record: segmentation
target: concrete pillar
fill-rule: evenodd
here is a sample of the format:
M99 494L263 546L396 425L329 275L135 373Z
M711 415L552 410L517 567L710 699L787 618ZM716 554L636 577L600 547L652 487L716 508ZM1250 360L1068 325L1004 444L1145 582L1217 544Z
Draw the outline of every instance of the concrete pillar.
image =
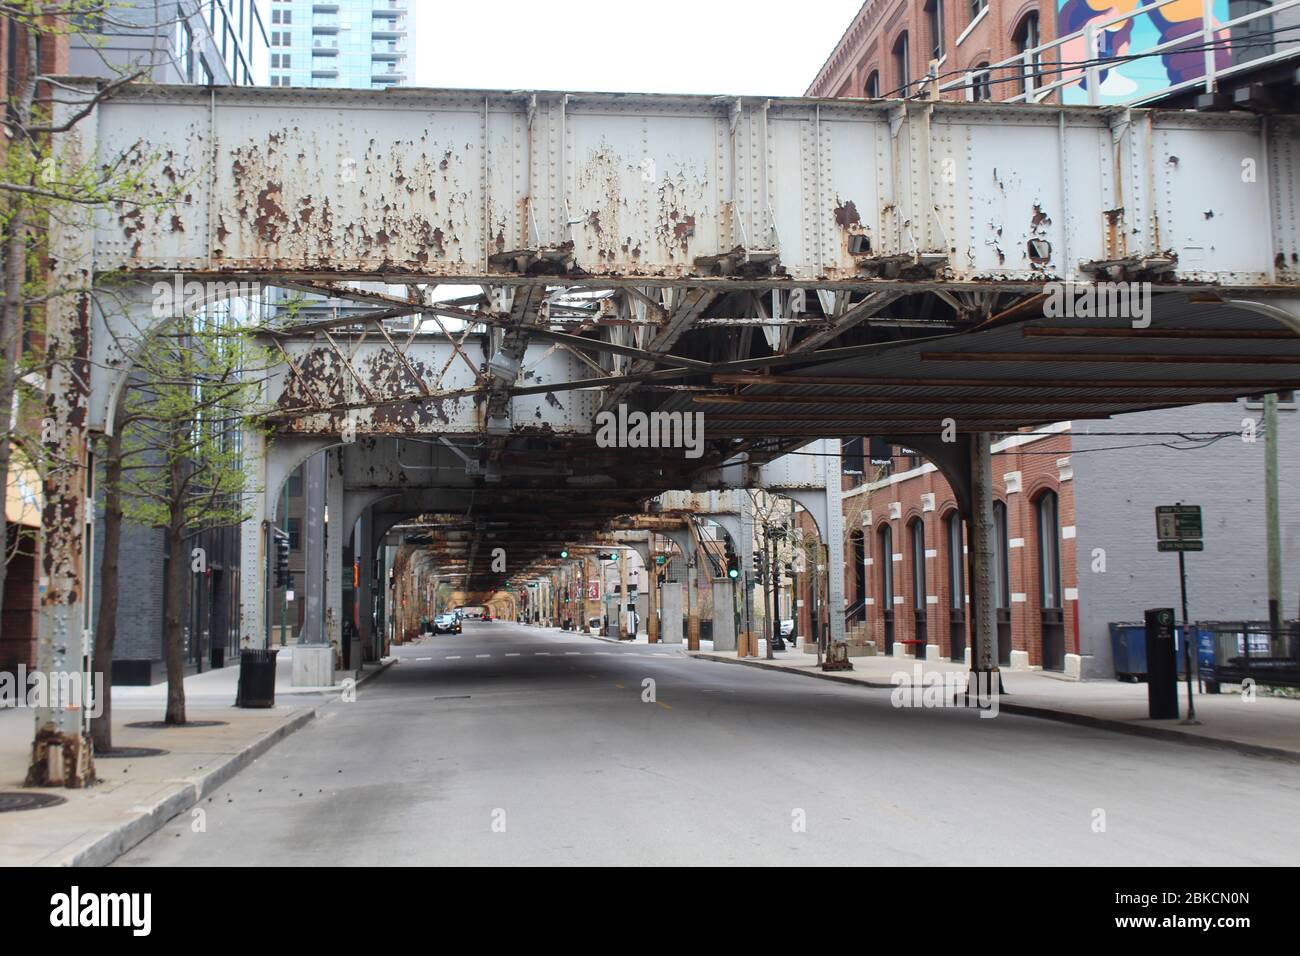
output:
M662 618L660 630L660 638L663 643L676 644L681 644L683 639L682 630L682 584L678 582L665 582L662 589Z
M687 649L692 650L700 650L700 640L699 591L698 585L699 565L699 552L692 548L691 557L686 566L687 580Z
M828 464L826 468L826 521L824 525L828 555L827 577L828 585L828 607L830 638L833 643L846 640L844 619L845 607L845 550L841 476L838 464ZM830 454L839 452L832 441L823 440L823 451ZM838 463L838 458L826 457L823 462Z
M731 580L726 578L712 582L713 606L713 647L715 651L735 651L737 646L735 623L735 583Z
M326 591L326 527L325 516L328 468L326 452L320 452L310 458L304 466L304 574L305 610L302 639L292 652L293 686L327 686L333 684L333 651L328 642L325 617Z
M627 549L619 549L619 562L620 590L618 608L618 636L620 640L625 640L629 637L627 625L627 608L630 603L628 585ZM630 637L635 638L634 632Z
M304 466L304 517L303 526L304 576L303 585L305 608L301 643L311 645L327 643L324 624L325 604L325 532L326 484L327 464L326 453L320 452L308 459Z
M359 582L355 597L358 625L358 630L353 642L354 658L348 662L350 668L357 669L367 657L373 657L375 645L373 623L374 593L373 584L375 551L370 547L372 516L368 508L359 519L354 529L353 548L359 567Z
M267 571L269 560L269 534L268 495L274 495L279 490L267 484L266 438L259 429L243 428L242 442L248 491L244 497L248 517L240 526L241 548L240 577L240 629L241 647L264 649L270 646L269 622L266 613L267 591Z
M326 642L338 650L342 648L343 594L343 574L351 571L343 567L344 546L353 529L345 524L345 515L342 464L342 449L331 449L326 454L326 516L328 527L326 538L325 567L325 628Z
M972 642L970 661L971 670L977 673L998 671L996 636L996 597L992 563L995 559L994 502L990 434L981 432L973 434L970 441L971 509L969 556L971 587Z
M652 536L647 532L647 540L634 546L644 565L646 577L646 587L645 596L646 602L645 627L648 643L659 643L657 567L654 562L654 556L651 549Z

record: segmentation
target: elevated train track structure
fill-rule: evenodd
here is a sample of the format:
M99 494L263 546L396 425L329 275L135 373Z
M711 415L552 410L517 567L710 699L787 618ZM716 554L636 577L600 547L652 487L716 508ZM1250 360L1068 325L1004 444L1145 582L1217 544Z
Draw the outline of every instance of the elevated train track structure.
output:
M48 380L53 471L46 486L42 668L68 667L83 631L87 436L113 429L112 408L138 349L176 313L156 308L161 289L195 283L209 296L244 282L337 296L367 307L326 319L282 314L258 330L280 359L265 388L265 432L250 429L245 439L253 482L241 580L245 643L265 642L267 536L287 474L317 451L330 449L330 497L346 521L369 515L369 556L388 528L421 515L454 516L455 563L470 591L500 586L490 566L491 534L508 537L511 580L522 581L565 541L588 539L665 490L766 487L805 496L830 549L830 605L844 602L837 484L824 459L787 456L815 439L868 434L899 440L930 455L956 487L971 527L973 595L988 594L989 434L1037 424L1224 399L1300 385L1300 123L1296 117L1015 104L403 89L360 91L135 86L93 106L60 144L69 163L133 163L157 187L139 204L69 210L53 237L56 282L86 291L50 305L50 341L67 355ZM703 442L693 451L601 443L600 414L622 411L704 416ZM991 666L992 619L975 612L975 667ZM1135 311L1099 316L1093 303L1118 289ZM40 715L58 733L71 730L67 714Z

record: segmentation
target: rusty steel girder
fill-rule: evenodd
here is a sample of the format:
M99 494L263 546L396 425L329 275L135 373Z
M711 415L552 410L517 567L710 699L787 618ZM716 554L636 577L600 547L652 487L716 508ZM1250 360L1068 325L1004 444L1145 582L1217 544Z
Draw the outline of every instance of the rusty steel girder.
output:
M1298 281L1300 233L1288 211L1300 198L1300 120L1287 116L1260 117L1047 105L422 90L344 91L139 86L97 107L98 149L105 155L130 154L157 183L173 186L184 202L99 216L95 232L96 267L107 271L220 273L334 281L343 277L510 283L676 284L776 286L793 281L847 289L933 283L955 288L1067 278L1118 268L1165 283L1260 288Z

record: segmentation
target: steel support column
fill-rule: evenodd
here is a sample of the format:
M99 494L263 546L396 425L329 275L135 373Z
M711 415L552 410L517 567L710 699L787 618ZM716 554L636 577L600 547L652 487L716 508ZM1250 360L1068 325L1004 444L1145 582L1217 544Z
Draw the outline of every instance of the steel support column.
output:
M328 466L327 453L321 452L309 458L304 467L304 526L303 533L304 555L304 589L305 612L301 644L318 645L328 643L325 626L326 555L325 530L326 487Z
M973 678L997 671L995 576L992 563L995 559L994 500L990 433L980 432L970 436L970 477L971 519L969 529L971 592L972 638L970 666Z

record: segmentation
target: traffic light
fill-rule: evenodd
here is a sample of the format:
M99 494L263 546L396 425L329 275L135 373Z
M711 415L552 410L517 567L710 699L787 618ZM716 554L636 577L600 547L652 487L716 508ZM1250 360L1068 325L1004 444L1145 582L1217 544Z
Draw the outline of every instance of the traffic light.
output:
M734 580L739 577L740 573L738 556L733 553L728 552L726 556L726 561L727 577Z
M288 536L276 535L275 578L276 586L280 588L288 588L292 586L292 579L289 568L290 550L290 542Z
M567 549L562 549L559 553L559 557L562 559L566 559L569 557L569 553Z
M613 552L599 552L596 556L598 560L609 561L617 560L617 554Z
M765 582L766 578L766 555L761 550L753 552L752 556L753 562L753 569L756 579L761 582Z

